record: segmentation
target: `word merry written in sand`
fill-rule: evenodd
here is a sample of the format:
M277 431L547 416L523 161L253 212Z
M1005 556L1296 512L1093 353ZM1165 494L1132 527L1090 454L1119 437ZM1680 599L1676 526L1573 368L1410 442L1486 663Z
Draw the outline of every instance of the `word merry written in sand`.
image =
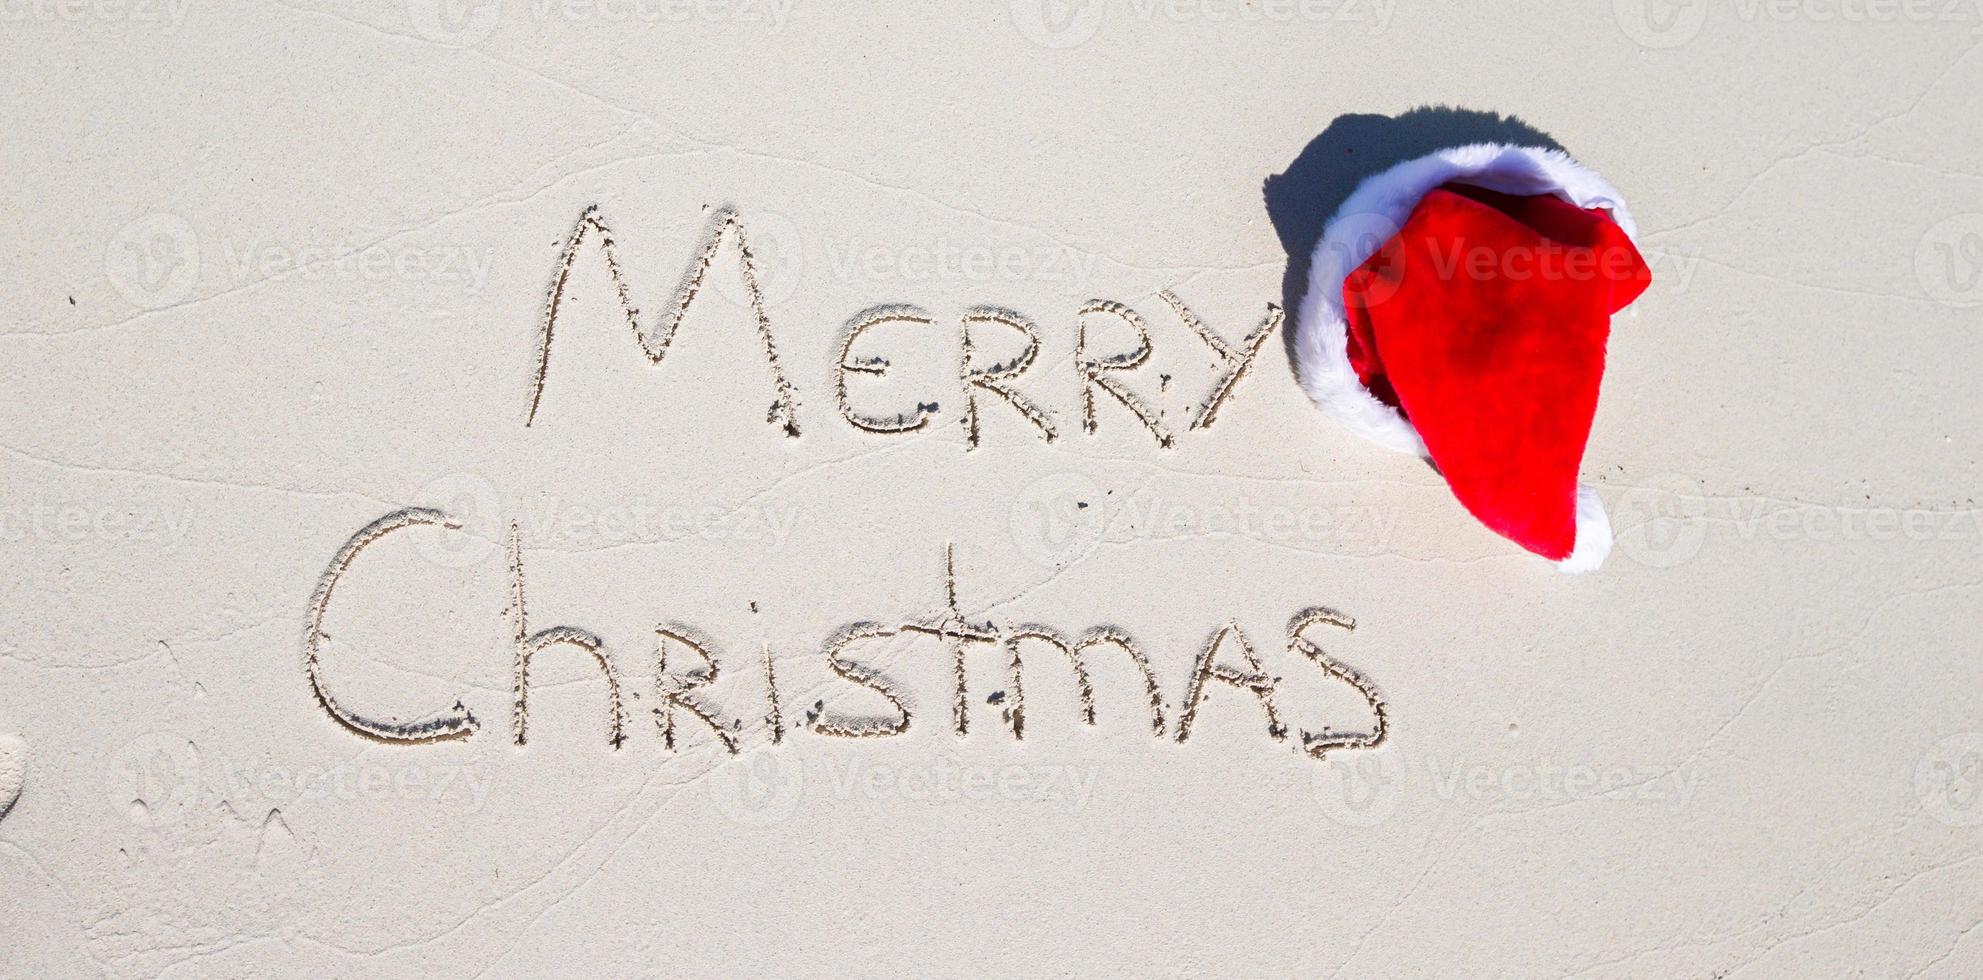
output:
M549 291L525 426L535 422L544 399L554 343L573 268L587 242L596 241L626 324L639 350L652 365L660 366L683 319L702 289L714 258L727 241L734 244L743 286L772 383L767 421L794 438L800 434L800 396L785 370L743 222L734 209L716 209L700 246L672 298L651 328L644 328L610 231L597 208L588 208L580 218L561 252ZM960 352L954 382L962 404L961 420L967 450L979 444L981 405L1004 404L1045 443L1053 443L1062 432L1052 413L1021 389L1020 379L1039 362L1040 327L1023 313L985 305L966 311L955 324ZM1097 396L1119 403L1163 448L1174 447L1176 436L1158 413L1120 380L1149 361L1153 348L1144 316L1121 303L1094 298L1078 308L1074 360L1082 428L1091 435L1098 431ZM891 364L870 333L890 324L935 328L938 319L918 306L895 304L875 306L854 315L845 327L832 367L835 405L841 418L859 430L885 435L922 431L940 411L936 391L889 409L857 405L856 382L875 383L887 375ZM1157 295L1212 353L1223 372L1192 411L1191 430L1208 428L1268 339L1283 324L1282 310L1270 304L1263 321L1236 343L1211 329L1168 289ZM1090 343L1090 323L1110 320L1125 326L1136 340L1124 349L1099 350ZM977 342L993 331L1003 331L1024 344L1018 355L999 362L980 357Z
M653 724L669 752L696 731L734 755L747 735L782 745L791 730L831 739L872 739L902 736L918 719L901 687L864 659L864 651L912 638L942 653L951 669L951 725L958 737L968 734L970 721L967 661L973 653L1001 656L1007 672L1004 687L990 698L1014 740L1026 735L1023 658L1030 652L1066 662L1074 680L1084 722L1097 725L1098 701L1089 668L1096 658L1116 658L1132 665L1140 680L1152 735L1187 742L1211 684L1230 686L1257 701L1269 739L1287 744L1290 732L1276 700L1281 682L1264 668L1252 640L1235 621L1218 628L1197 653L1174 722L1161 684L1140 643L1123 629L1102 625L1076 635L1043 624L973 621L961 611L953 555L945 547L943 607L934 614L891 624L871 621L850 622L829 636L819 653L827 672L871 699L882 712L862 717L839 715L817 700L801 721L788 722L769 643L763 648L761 701L728 710L705 697L723 671L713 638L689 624L665 622L655 627ZM428 533L463 533L461 524L441 511L413 508L392 512L360 530L334 555L310 601L305 634L304 669L319 707L347 731L373 741L394 744L424 744L470 737L480 729L476 716L461 703L424 721L401 722L334 697L325 680L327 641L325 619L335 590L367 548L396 532L429 527ZM522 550L514 524L509 533L509 600L507 612L513 668L512 737L518 747L528 743L532 664L539 654L560 647L590 659L605 677L607 742L616 750L629 738L627 706L617 660L597 633L573 626L534 628L528 619ZM1285 647L1361 697L1369 714L1368 731L1300 731L1299 748L1318 760L1332 750L1374 748L1386 740L1388 724L1384 699L1362 674L1323 650L1317 636L1329 630L1354 630L1351 618L1320 607L1299 611L1286 626ZM761 720L746 732L744 716L753 713ZM694 665L679 669L675 650Z

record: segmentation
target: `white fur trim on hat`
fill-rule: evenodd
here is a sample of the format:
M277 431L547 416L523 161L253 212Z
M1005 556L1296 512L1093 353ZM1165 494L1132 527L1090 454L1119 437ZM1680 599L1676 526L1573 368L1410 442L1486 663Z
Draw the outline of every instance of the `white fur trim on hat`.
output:
M1401 229L1425 194L1448 182L1460 182L1511 195L1553 194L1583 209L1603 208L1636 245L1636 226L1619 193L1608 182L1560 151L1507 144L1477 144L1447 149L1401 163L1364 180L1330 219L1312 255L1308 289L1297 310L1295 345L1298 377L1303 388L1323 411L1362 438L1398 452L1427 456L1424 443L1409 421L1395 409L1377 399L1363 386L1347 358L1348 324L1342 303L1345 279ZM1579 487L1577 541L1572 555L1558 564L1565 572L1590 571L1600 564L1613 543L1609 522L1594 489Z
M1572 553L1557 563L1557 568L1564 573L1578 574L1597 570L1608 556L1613 546L1613 532L1602 500L1595 488L1581 484L1578 488L1576 514L1576 536Z

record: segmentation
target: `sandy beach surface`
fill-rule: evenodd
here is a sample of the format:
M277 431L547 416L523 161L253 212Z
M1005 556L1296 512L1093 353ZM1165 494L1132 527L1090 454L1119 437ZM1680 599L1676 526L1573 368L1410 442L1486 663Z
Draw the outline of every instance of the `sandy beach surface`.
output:
M0 0L0 257L0 976L718 975L1502 977L1965 977L1983 974L1983 386L1982 6L1901 2L1441 4L1400 0L1089 0L853 5L801 0L411 0L381 3ZM1284 322L1324 219L1362 175L1441 146L1488 139L1564 147L1625 192L1656 284L1617 320L1583 477L1606 499L1619 541L1602 571L1566 577L1472 521L1428 465L1360 442L1315 410L1295 383Z

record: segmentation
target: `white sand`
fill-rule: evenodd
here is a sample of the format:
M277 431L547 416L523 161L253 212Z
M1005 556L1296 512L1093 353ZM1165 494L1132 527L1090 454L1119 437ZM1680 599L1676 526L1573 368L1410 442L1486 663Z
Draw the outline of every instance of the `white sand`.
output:
M821 3L627 7L507 0L450 21L439 4L0 6L0 170L7 182L0 285L0 507L0 975L897 974L1708 977L1972 976L1983 970L1983 702L1976 629L1983 606L1983 318L1979 10L1830 4L1678 6L1664 33L1629 0L1520 12L1424 3L900 4L880 13ZM1601 573L1564 578L1470 521L1426 466L1354 441L1303 401L1275 334L1207 429L1188 428L1221 365L1156 294L1166 288L1235 344L1283 297L1286 254L1261 186L1329 132L1282 192L1307 201L1448 124L1354 119L1438 102L1519 114L1622 187L1638 216L1659 283L1620 320L1585 474L1608 498L1621 541ZM805 730L816 701L830 724L889 714L886 700L830 673L821 644L847 624L941 619L946 542L955 547L957 610L975 623L1123 628L1147 655L1165 703L1162 740L1128 657L1091 652L1097 725L1085 726L1064 656L1025 646L1023 743L1003 727L1013 697L1002 652L970 654L968 737L954 733L952 663L941 641L912 633L851 649L903 696L906 734L850 741ZM638 355L593 245L575 262L536 423L524 427L548 285L576 220L599 205L644 328L652 330L716 206L735 206L758 254L766 318L799 404L796 440L766 420L777 393L727 244L657 368ZM322 678L338 705L387 726L473 714L478 731L443 745L379 745L339 725L313 697L303 654L310 599L333 555L367 523L406 506L442 507L464 527L399 530L363 550L327 605ZM959 317L988 304L1038 323L1039 360L1012 384L1052 416L1052 445L1000 398L979 392L981 447L968 452L956 376ZM1170 451L1106 396L1083 432L1075 313L1093 297L1128 304L1145 318L1155 353L1122 383L1162 414ZM575 626L601 638L626 706L625 745L608 747L607 687L592 657L554 645L533 662L527 747L513 745L507 525L519 525L530 630ZM684 623L715 641L720 671L701 703L742 723L735 760L684 710L670 754L655 718L655 626ZM1303 757L1300 732L1367 730L1364 700L1287 646L1288 618L1319 604L1356 620L1309 633L1383 691L1391 730L1382 749ZM1253 698L1218 682L1178 744L1193 656L1236 622L1274 678L1288 740L1274 741ZM890 372L849 376L855 410L876 418L938 406L916 433L862 432L835 407L844 325L875 304L915 304L934 322L879 325L854 347ZM771 746L762 654L770 644L787 733ZM1019 354L1015 332L974 327L979 364ZM1128 328L1091 316L1091 347L1126 351ZM675 644L670 673L700 666Z

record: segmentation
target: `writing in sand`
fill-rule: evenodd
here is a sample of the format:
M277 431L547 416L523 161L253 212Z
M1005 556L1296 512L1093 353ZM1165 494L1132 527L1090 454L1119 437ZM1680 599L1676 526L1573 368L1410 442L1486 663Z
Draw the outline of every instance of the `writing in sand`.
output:
M772 385L766 420L794 438L800 434L798 389L787 375L745 230L736 210L717 209L685 275L651 327L643 327L631 285L619 261L611 232L596 207L581 215L556 263L542 320L525 424L537 422L545 398L554 344L575 266L586 243L596 239L623 320L643 356L656 367L664 361L674 336L709 275L712 261L725 242L734 242L742 282ZM956 322L956 372L944 387L960 396L965 449L979 446L981 414L1003 404L1044 443L1055 443L1063 430L1050 410L1020 388L1020 378L1039 361L1041 328L1027 315L997 306L978 306L964 312ZM1116 402L1163 448L1174 448L1178 436L1157 410L1133 392L1121 378L1149 363L1153 350L1147 323L1138 310L1112 300L1092 299L1078 307L1074 364L1082 430L1097 432L1097 401ZM855 314L845 327L831 366L835 406L844 422L859 430L876 435L899 435L924 430L940 410L936 389L894 406L865 404L857 383L875 384L891 370L884 328L929 331L939 323L932 313L909 304L880 304ZM1211 353L1221 373L1191 412L1190 430L1208 429L1285 317L1271 303L1260 323L1236 343L1210 328L1174 293L1166 289L1157 295ZM1108 350L1090 334L1090 324L1109 323L1135 339L1127 348ZM997 332L1022 344L1017 354L1000 362L980 356L980 344L994 339Z
M1287 651L1360 696L1369 716L1357 731L1327 726L1292 739L1277 702L1281 681L1264 667L1253 641L1235 621L1217 628L1196 654L1174 719L1162 685L1139 641L1122 629L1104 625L1073 634L1045 624L974 621L960 610L954 556L944 548L942 606L935 613L903 621L852 621L832 633L820 647L820 664L837 680L865 692L877 712L859 717L829 711L822 699L797 718L788 719L768 642L761 658L761 698L748 706L715 704L706 691L724 672L713 639L692 625L665 621L655 627L653 724L661 742L671 751L691 736L712 739L730 753L741 752L746 735L777 745L799 732L828 742L899 737L920 721L900 687L872 665L867 650L910 642L946 658L951 669L949 725L959 737L968 733L971 720L966 664L973 654L1000 657L1007 671L1004 688L991 697L1012 740L1025 738L1024 661L1029 654L1064 664L1072 674L1084 723L1096 725L1099 705L1089 666L1104 657L1127 662L1140 677L1142 690L1132 699L1156 738L1188 742L1209 688L1216 683L1240 691L1257 703L1267 737L1319 760L1331 751L1375 748L1387 737L1386 702L1363 674L1326 652L1319 639L1332 631L1351 632L1353 619L1323 607L1304 608L1291 618L1281 639ZM325 620L339 583L362 569L358 560L368 548L399 532L463 534L461 522L438 510L410 507L387 514L355 533L332 558L309 601L304 641L304 670L318 705L335 723L356 736L385 744L420 745L472 737L481 726L473 711L460 702L421 721L402 721L336 697L325 679L329 648ZM559 649L591 659L606 680L605 737L616 750L631 737L617 656L595 632L566 624L539 629L529 621L522 552L514 524L509 533L508 655L512 661L511 737L517 746L528 743L532 663L540 654ZM669 671L672 656L685 657L695 665L686 671ZM763 721L745 730L744 717L754 713Z

